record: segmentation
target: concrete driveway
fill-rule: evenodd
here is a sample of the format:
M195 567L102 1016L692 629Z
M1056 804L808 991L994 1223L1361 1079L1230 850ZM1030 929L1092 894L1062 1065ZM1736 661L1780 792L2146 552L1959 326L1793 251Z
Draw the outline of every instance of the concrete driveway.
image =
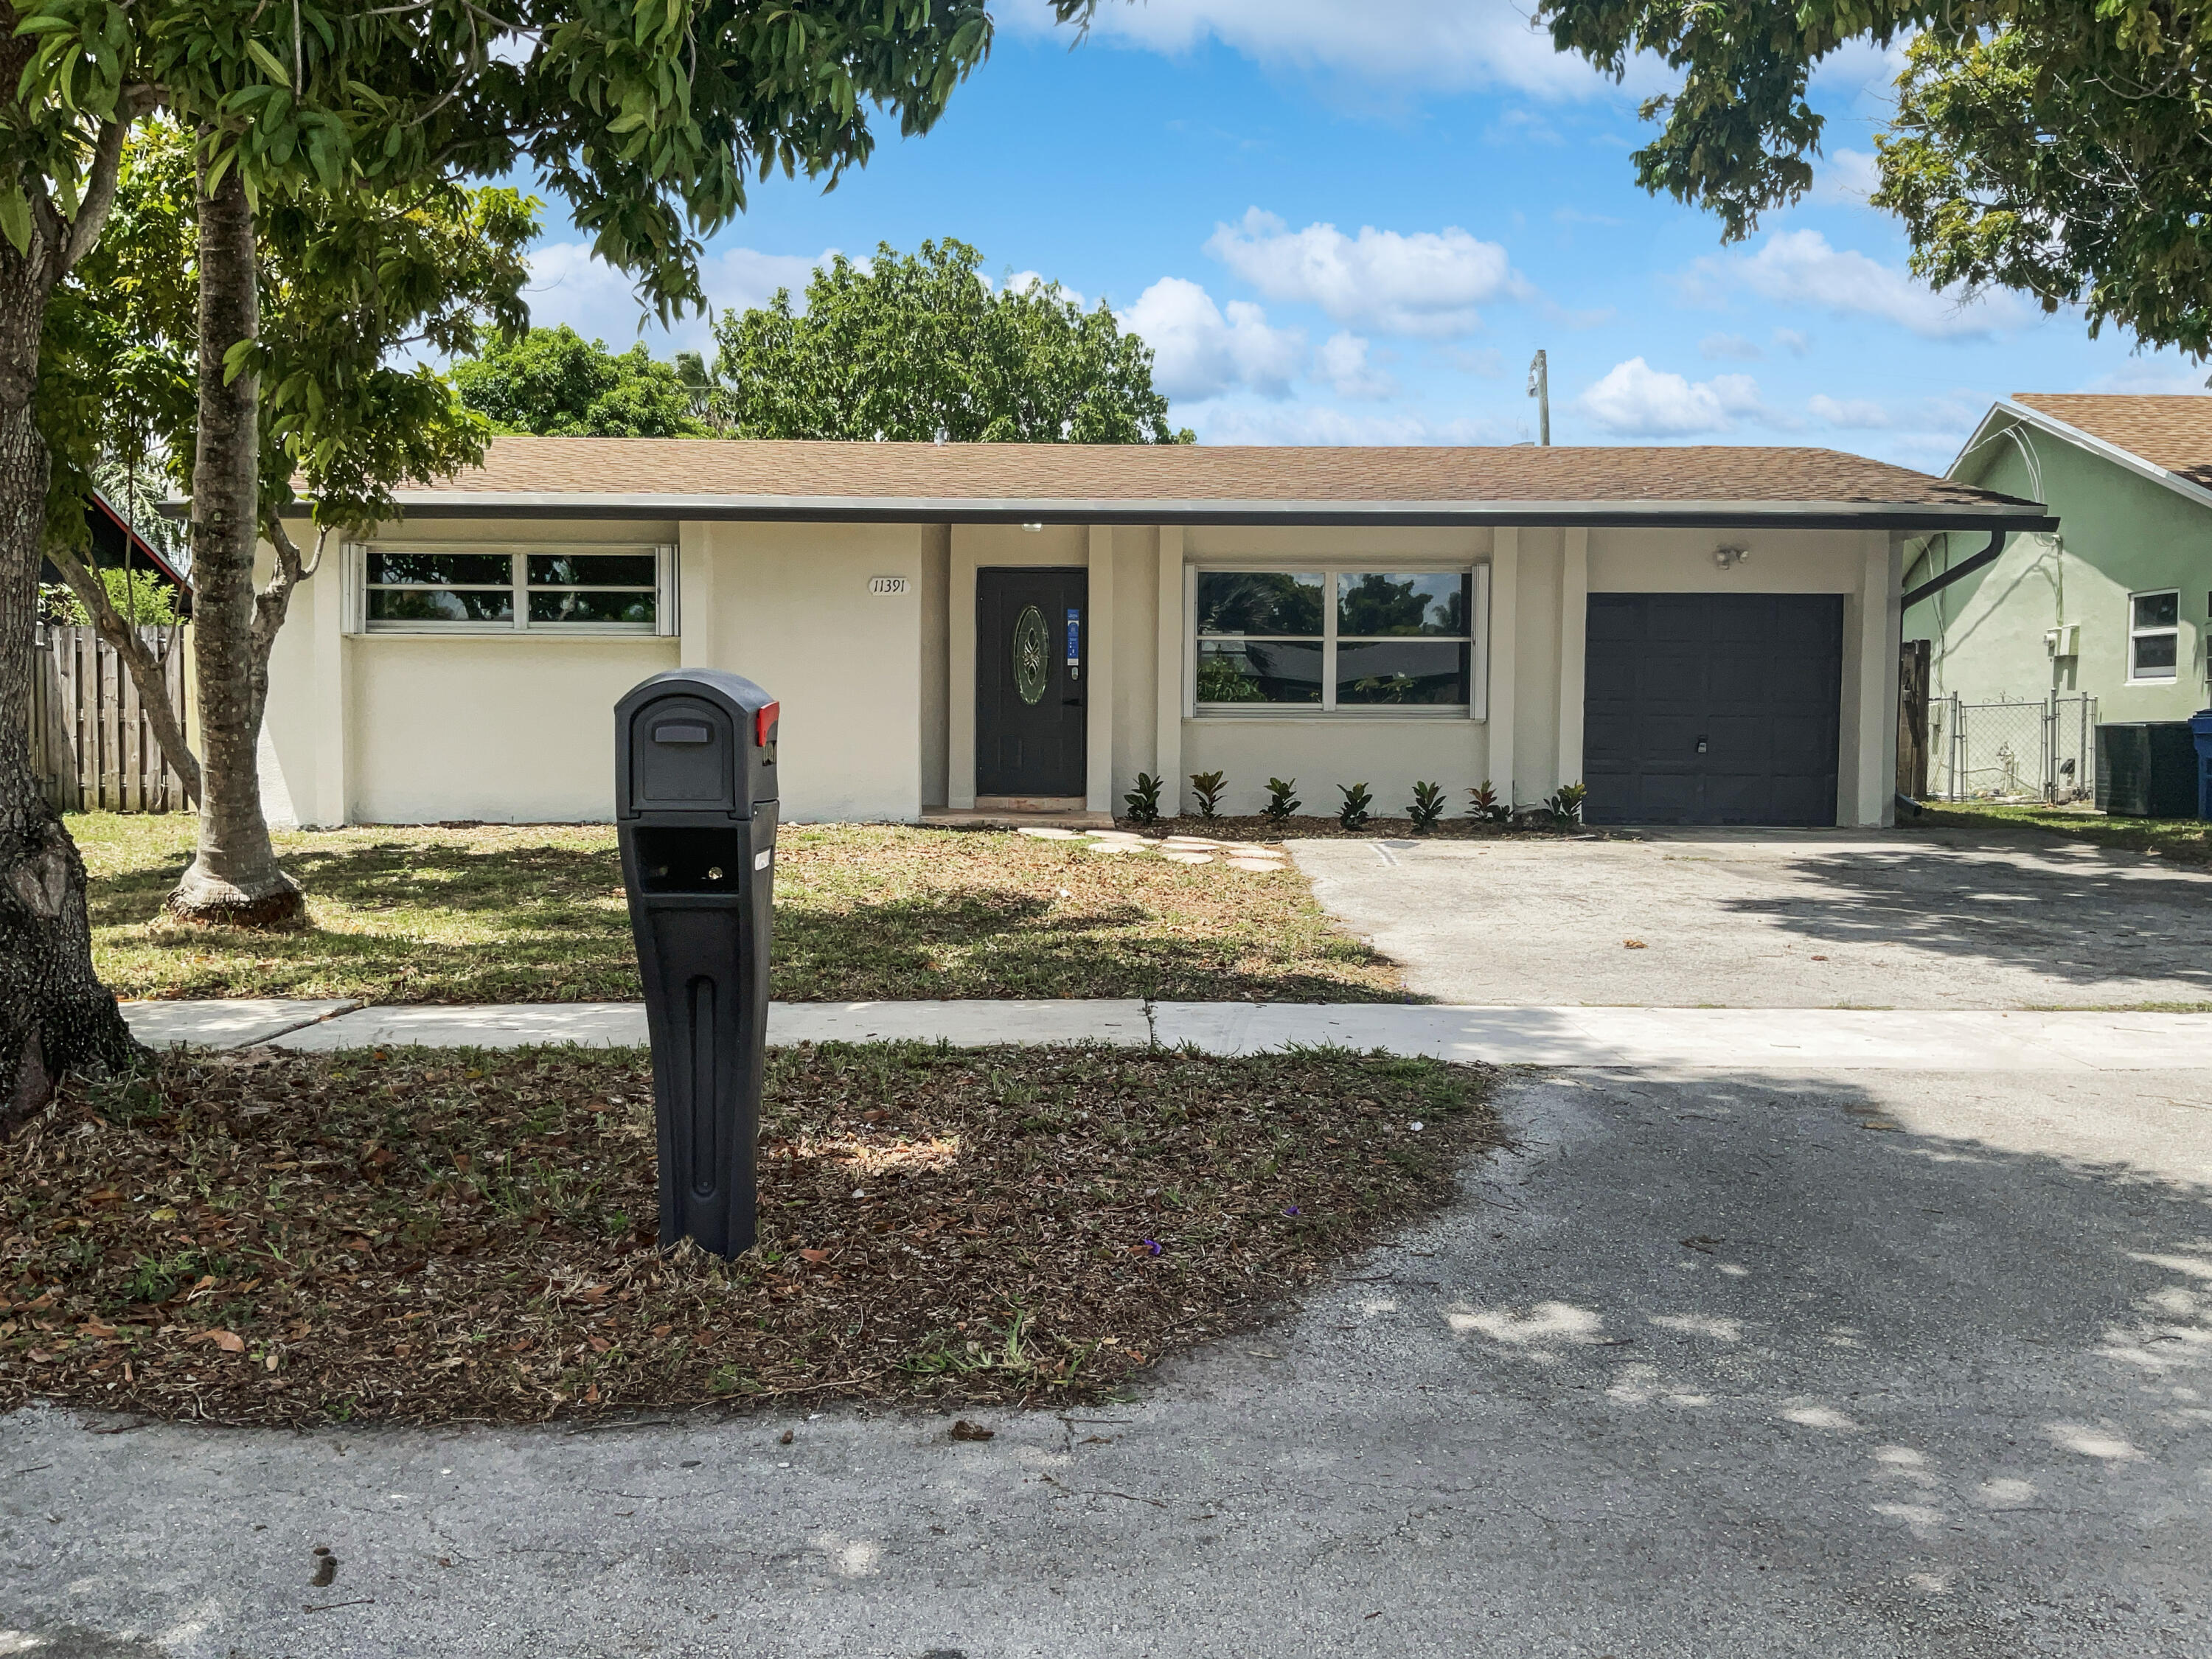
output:
M49 1659L656 1656L1425 1656L1644 1659L2002 1659L2212 1654L2212 1081L2205 1074L1694 1076L1528 1073L1504 1098L1518 1151L1469 1167L1457 1209L1359 1262L1282 1328L1218 1344L1127 1406L1059 1416L992 1413L994 1441L956 1445L943 1422L843 1413L520 1431L242 1433L71 1421L46 1411L0 1419L0 1650ZM337 1557L335 1583L311 1586L317 1545Z
M1648 831L1643 839L1563 842L1299 842L1292 852L1325 908L1407 968L1411 989L1443 1003L1678 1006L1960 1008L2212 1006L2212 875L2028 832Z

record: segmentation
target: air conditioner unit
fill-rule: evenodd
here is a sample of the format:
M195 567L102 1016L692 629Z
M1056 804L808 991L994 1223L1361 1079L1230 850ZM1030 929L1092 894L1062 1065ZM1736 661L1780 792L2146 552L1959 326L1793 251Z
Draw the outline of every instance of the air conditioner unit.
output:
M2045 631L2044 635L2048 654L2054 659L2079 657L2079 624L2063 624Z

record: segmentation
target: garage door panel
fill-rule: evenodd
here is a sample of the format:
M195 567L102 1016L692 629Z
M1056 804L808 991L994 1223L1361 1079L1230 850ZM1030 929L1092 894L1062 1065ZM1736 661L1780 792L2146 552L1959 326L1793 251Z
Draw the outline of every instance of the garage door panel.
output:
M1702 706L1707 699L1706 665L1695 659L1649 659L1637 665L1634 682L1635 696L1648 702L1661 703L1686 702Z
M1589 596L1585 709L1586 814L1593 823L1832 824L1836 817L1837 741L1840 717L1842 600L1837 595L1595 594Z

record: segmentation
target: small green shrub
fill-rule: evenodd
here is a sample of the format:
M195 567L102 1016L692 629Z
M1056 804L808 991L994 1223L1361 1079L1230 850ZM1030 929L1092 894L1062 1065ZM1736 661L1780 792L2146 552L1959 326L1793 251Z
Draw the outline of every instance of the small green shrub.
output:
M1220 770L1190 774L1192 790L1201 817L1212 819L1218 817L1219 802L1225 786L1225 773Z
M1296 786L1295 780L1289 781L1271 777L1268 781L1270 798L1263 811L1263 816L1278 827L1284 824L1303 804L1295 793Z
M1134 781L1134 787L1124 796L1129 820L1139 824L1146 825L1156 823L1160 817L1160 795L1164 780L1148 773L1139 772Z
M1588 792L1585 785L1578 781L1563 785L1544 802L1545 808L1551 815L1556 825L1563 828L1579 823L1583 805Z
M1365 782L1350 785L1339 786L1342 799L1337 816L1340 826L1349 830L1363 829L1370 819L1371 796Z
M1448 801L1441 786L1434 782L1417 781L1413 787L1413 799L1408 808L1408 815L1415 833L1425 833L1432 829L1443 814Z
M1468 816L1478 823L1503 823L1510 821L1511 815L1510 805L1501 801L1490 780L1486 779L1480 785L1468 791L1470 801Z

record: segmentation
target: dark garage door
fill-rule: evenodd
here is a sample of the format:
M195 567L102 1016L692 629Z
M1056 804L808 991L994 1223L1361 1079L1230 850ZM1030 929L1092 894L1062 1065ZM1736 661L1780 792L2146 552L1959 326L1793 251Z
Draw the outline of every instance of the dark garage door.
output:
M1585 726L1586 819L1595 823L1832 825L1836 822L1843 599L1837 595L1593 594L1588 599Z

